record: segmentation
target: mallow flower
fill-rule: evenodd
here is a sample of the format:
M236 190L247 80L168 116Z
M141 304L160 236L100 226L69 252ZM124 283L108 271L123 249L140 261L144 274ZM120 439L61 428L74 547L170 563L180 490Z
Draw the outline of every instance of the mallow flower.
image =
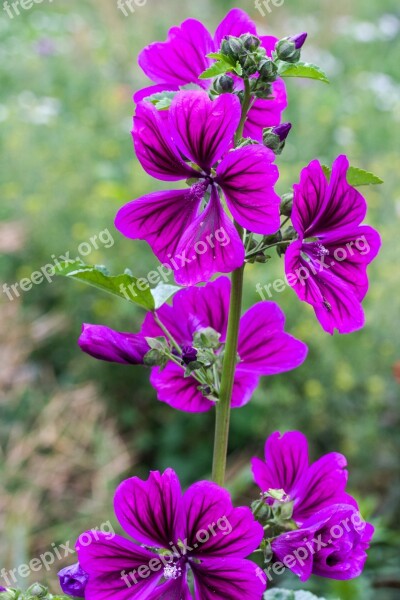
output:
M307 438L300 431L290 431L281 436L280 432L275 432L267 438L265 446L265 461L258 458L252 458L252 469L255 482L263 493L273 490L284 490L287 502L293 502L293 519L298 526L304 527L304 523L319 511L334 504L343 504L356 506L355 500L345 492L348 478L347 461L344 455L335 452L329 453L310 464ZM265 501L273 504L273 499L269 498Z
M58 574L60 585L63 592L76 598L85 598L85 591L88 580L88 575L82 568L78 562L61 570Z
M114 505L119 523L130 539L117 535L111 539L100 532L89 531L84 535L88 542L76 548L80 564L89 577L85 592L85 600L133 600L183 600L212 598L216 600L260 600L265 587L259 576L256 564L246 559L259 545L263 536L263 527L255 521L250 509L245 507L234 508L229 493L215 484L205 481L194 484L183 494L178 478L171 468L162 473L152 471L147 481L134 477L123 482L116 491Z
M140 90L134 97L136 103L155 93L163 91L175 91L188 84L196 84L206 90L211 86L210 80L203 80L198 77L215 62L205 55L218 52L224 39L228 36L239 37L244 34L258 35L255 24L244 11L235 8L230 11L217 28L214 37L209 33L202 23L194 19L185 20L179 27L174 27L169 31L168 38L165 42L155 42L146 47L139 55L139 65L147 76L157 85ZM249 112L243 135L262 142L262 130L266 127L272 127L280 123L282 112L287 108L287 98L285 84L280 78L272 84L273 99L256 99ZM259 36L262 46L270 57L278 40L272 36Z
M312 574L337 580L345 580L359 577L363 571L367 556L366 552L369 547L374 531L373 526L363 520L359 512L354 506L346 504L332 504L315 513L306 520L300 529L283 533L273 541L271 545L274 557L297 575L305 582Z
M230 212L240 225L254 233L269 234L279 230L279 198L273 188L279 176L274 153L260 144L243 147L228 152L241 117L240 99L232 95L223 95L212 101L204 91L185 91L177 93L169 110L168 120L160 116L159 111L149 102L140 102L134 121L133 137L137 156L143 167L151 176L166 181L189 180L191 186L183 189L154 192L129 203L118 212L115 223L118 230L128 238L146 240L159 260L174 271L178 284L189 285L208 281L213 274L219 272L228 273L244 263L244 248L236 229L224 210L222 191Z
M164 368L153 367L150 380L158 395L158 399L177 409L188 412L202 412L210 410L216 401L209 397L210 392L192 376L185 376L185 367L195 356L196 336L211 328L219 337L220 344L215 350L215 369L220 373L227 330L230 290L231 286L229 278L221 277L203 287L193 287L181 290L175 294L172 305L165 304L154 314L148 313L139 334L120 333L101 326L85 324L79 342L81 349L96 358L127 364L138 364L138 352L142 352L142 363L145 355L142 345L146 338L158 338L164 336L166 328L181 350L182 366L170 360ZM242 316L240 324L238 350L238 362L236 368L232 401L232 407L240 407L249 402L261 376L274 375L296 368L306 359L307 346L284 331L285 316L276 303L267 301L257 303Z
M312 161L301 173L300 183L295 185L292 218L293 225L299 238L291 244L285 253L285 267L287 279L301 300L311 304L324 330L331 334L337 329L340 333L349 333L363 327L365 319L361 303L366 295L368 288L367 267L378 254L381 243L379 235L372 227L361 224L365 217L367 207L365 199L355 188L348 184L346 177L349 166L348 158L342 154L334 161L329 183L320 164L317 160Z

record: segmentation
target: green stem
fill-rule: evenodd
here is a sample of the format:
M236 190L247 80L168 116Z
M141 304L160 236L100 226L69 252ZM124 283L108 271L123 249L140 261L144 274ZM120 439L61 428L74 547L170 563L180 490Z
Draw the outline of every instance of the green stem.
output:
M232 273L229 315L222 370L219 400L216 404L216 421L214 447L212 479L219 485L223 486L225 482L226 469L230 422L231 404L237 360L238 337L242 303L244 272L245 264ZM242 139L245 124L252 100L250 84L249 80L245 78L241 118L235 137L235 145ZM235 226L242 241L244 236L243 228L235 222Z
M222 372L219 400L216 405L216 423L214 449L213 471L212 478L219 485L223 486L225 482L227 456L230 421L231 403L237 360L237 356L238 336L242 302L243 287L244 265L232 273L232 281L228 327L226 341ZM244 231L237 225L238 233L242 236Z

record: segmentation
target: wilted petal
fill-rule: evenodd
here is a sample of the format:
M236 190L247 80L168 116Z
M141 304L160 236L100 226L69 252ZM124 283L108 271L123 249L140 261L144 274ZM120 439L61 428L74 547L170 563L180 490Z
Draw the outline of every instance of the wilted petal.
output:
M230 94L224 94L212 101L205 91L185 91L177 94L174 99L170 108L170 116L171 134L181 153L208 172L217 160L228 150L240 120L241 112L240 102L238 98Z
M254 233L267 234L275 233L279 229L280 223L279 211L280 199L273 187L279 176L278 167L273 163L275 156L272 151L261 145L254 145L241 148L229 153L217 168L218 182L224 191L229 209L238 223Z
M197 177L198 173L183 161L180 156L178 151L173 143L168 130L167 125L163 120L158 110L150 102L142 102L138 105L134 119L134 127L132 132L136 154L142 166L147 173L156 178L167 181L174 181L188 178Z
M214 43L212 37L202 23L193 19L188 19L179 26L171 28L166 42L157 42L148 46L140 53L138 61L145 74L153 81L160 84L167 83L179 85L185 85L189 83L196 83L206 88L209 83L198 79L199 75L211 65L211 60L205 56L214 51Z
M252 460L252 468L255 481L262 491L265 492L269 489L283 489L286 494L290 494L307 470L309 464L307 439L301 432L295 431L285 433L282 437L278 431L268 437L265 448L265 463L256 457Z
M169 264L170 259L174 257L178 245L184 232L196 217L205 189L199 184L189 189L155 192L144 196L127 204L120 209L116 217L115 224L116 228L125 236L132 239L139 239L147 241L150 245L154 253L161 262Z
M97 325L83 324L82 328L82 332L78 342L81 349L88 354L100 360L125 364L143 364L144 355L151 350L142 334L121 333L104 326Z
M137 576L136 581L128 575L133 572L137 572L139 567L148 565L152 559L157 558L156 554L145 549L128 540L116 535L111 539L108 534L90 531L84 534L85 543L76 547L81 566L89 575L89 580L85 590L85 600L111 600L117 597L121 600L130 600L135 596L147 599L160 580L162 572L150 572L149 578L144 579Z
M260 302L247 311L241 318L238 349L241 360L240 366L241 370L260 375L272 375L294 369L303 363L307 355L308 350L305 344L288 334L284 332L285 317L283 312L275 302Z
M227 36L239 37L244 34L249 33L255 35L257 34L255 23L250 18L243 10L234 7L226 16L217 28L214 38L216 51L219 50L223 40Z
M265 589L266 585L266 579L260 568L254 563L248 560L233 558L229 556L225 558L213 559L207 558L203 559L201 564L192 564L195 580L195 590L196 596L202 600L260 600Z
M258 141L262 142L263 138L263 128L278 126L281 123L283 111L287 108L288 103L285 83L281 80L278 80L272 84L272 99L256 99L248 114L244 129L244 137L249 137Z
M184 532L184 524L182 520L182 495L179 480L173 469L168 469L162 474L157 471L151 472L148 481L143 481L136 476L121 483L116 492L114 501L115 513L122 527L131 537L145 545L159 547L170 550L170 543L180 540Z
M227 491L215 484L207 481L202 481L191 486L184 495L184 506L187 522L186 533L188 544L193 550L193 556L202 560L205 557L221 557L229 555L239 558L243 558L251 554L259 545L263 537L263 528L254 518L250 509L246 507L233 508L231 496Z
M184 378L184 369L173 363L169 363L165 369L153 368L150 380L151 384L157 391L157 396L159 400L168 404L175 409L190 413L205 412L211 409L215 404L203 396L201 392L197 389L200 384L192 377Z
M207 281L216 273L228 273L243 265L245 255L244 247L236 229L225 213L216 188L213 185L209 202L203 212L197 216L182 235L176 250L176 255L182 264L175 271L175 279L178 284L185 285L191 285Z

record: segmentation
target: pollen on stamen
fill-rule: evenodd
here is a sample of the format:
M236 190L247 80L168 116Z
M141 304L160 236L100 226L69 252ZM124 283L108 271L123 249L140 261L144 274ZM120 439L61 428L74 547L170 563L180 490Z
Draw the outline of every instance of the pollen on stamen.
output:
M323 244L318 244L317 247L317 249L319 256L325 256L329 255L329 250L322 245Z
M174 565L168 565L166 566L165 566L163 575L166 580L177 579L182 576L182 570L180 566Z

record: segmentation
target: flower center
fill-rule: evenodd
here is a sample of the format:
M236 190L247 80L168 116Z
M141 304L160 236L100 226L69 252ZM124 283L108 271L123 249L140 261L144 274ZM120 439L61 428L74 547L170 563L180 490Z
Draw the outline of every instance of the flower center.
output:
M174 580L180 578L182 575L182 569L180 565L178 564L173 564L169 565L166 565L163 573L165 580Z

